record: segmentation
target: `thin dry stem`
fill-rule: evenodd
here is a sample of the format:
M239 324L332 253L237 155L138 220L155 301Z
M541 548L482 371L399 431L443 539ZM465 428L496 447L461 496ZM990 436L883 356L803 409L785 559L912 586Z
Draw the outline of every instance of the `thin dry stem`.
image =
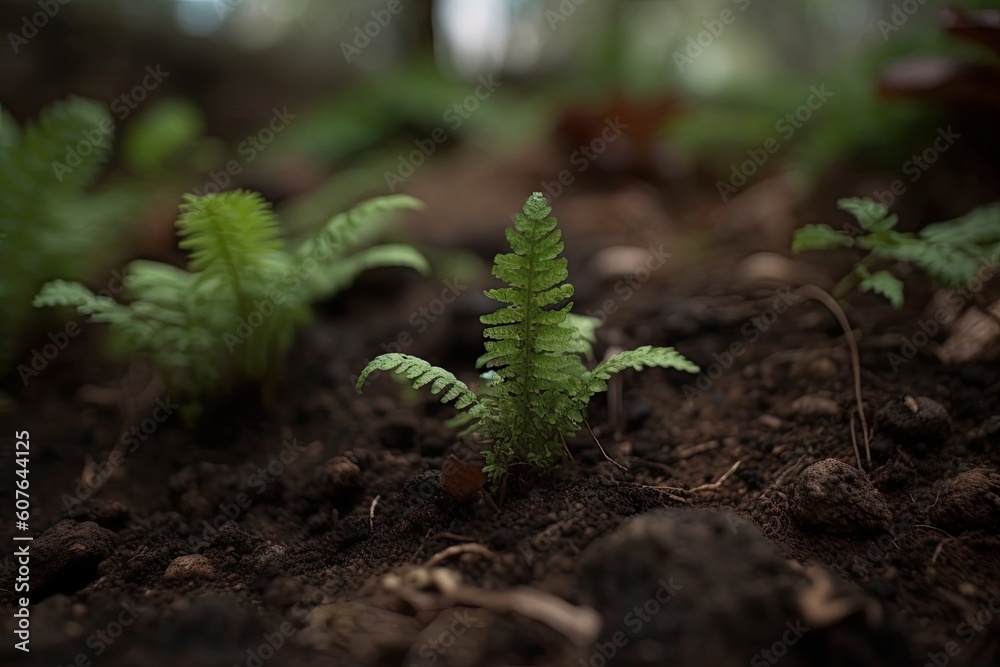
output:
M856 340L845 313L835 298L818 286L810 284L799 287L797 291L806 297L815 299L827 307L835 316L843 330L849 346L853 372L856 403L861 423L866 455L866 460L869 466L871 465L871 456L867 422L862 399L860 359Z

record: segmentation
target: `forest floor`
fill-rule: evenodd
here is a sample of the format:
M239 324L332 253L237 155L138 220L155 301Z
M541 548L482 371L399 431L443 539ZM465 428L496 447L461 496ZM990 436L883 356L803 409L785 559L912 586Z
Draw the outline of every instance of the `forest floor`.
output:
M198 665L518 665L995 665L1000 661L1000 457L997 437L982 425L997 412L998 366L975 361L944 367L932 352L947 337L943 328L911 356L900 351L920 330L919 295L900 313L870 295L854 299L847 313L858 334L871 459L860 442L861 472L851 437L851 423L860 435L848 347L836 319L819 303L802 300L779 284L828 283L836 268L780 258L805 205L777 175L725 209L679 187L671 196L639 184L592 191L580 184L553 202L565 237L577 312L606 315L597 352L646 344L675 346L704 370L702 376L656 370L628 374L592 403L588 420L612 464L585 428L568 446L572 458L547 473L461 501L442 487L442 470L451 454L467 460L472 453L444 424L453 409L380 376L359 396L352 381L368 359L394 346L474 380L490 277L420 279L401 269L370 273L333 302L298 338L279 379L263 400L254 391L213 406L195 430L163 415L176 409L141 373L101 361L98 331L89 327L26 389L13 377L3 430L31 432L31 659L12 648L14 618L3 614L3 664ZM429 213L404 225L416 244L471 249L488 266L512 212L543 180L522 155L502 179L475 156L458 156L415 177L409 190L428 201ZM150 430L93 498L81 480L86 459L102 463L121 434L144 420ZM8 554L0 581L0 601L14 605L17 562ZM13 505L12 485L3 483L0 499ZM833 207L809 219L836 220ZM14 529L5 520L2 535L9 545Z

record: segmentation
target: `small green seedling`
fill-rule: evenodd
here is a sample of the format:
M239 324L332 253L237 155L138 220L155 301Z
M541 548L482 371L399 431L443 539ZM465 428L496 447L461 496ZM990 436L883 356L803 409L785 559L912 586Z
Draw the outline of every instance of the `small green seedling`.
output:
M408 266L426 275L429 268L423 256L409 245L389 244L359 249L359 229L378 224L397 209L423 207L419 200L400 195L373 199L332 218L317 236L290 250L279 235L279 223L266 202L256 193L239 190L216 195L186 196L177 225L181 248L190 252L189 270L151 261L133 261L125 270L127 304L95 294L79 283L58 280L45 284L34 300L35 306L72 306L95 322L109 324L109 340L116 357L152 359L170 389L192 401L197 414L197 398L217 392L236 379L261 379L289 346L296 328L311 319L310 304L348 287L363 270L379 266Z
M506 305L480 319L485 325L485 351L476 364L489 369L481 376L484 381L478 395L451 373L414 356L396 353L380 355L366 366L356 383L359 393L370 372L389 369L406 377L416 389L429 384L432 394L443 392L441 403L455 402L467 426L466 433L478 433L487 443L485 473L496 483L514 462L525 462L542 469L554 465L563 455L565 439L580 430L591 396L606 389L610 376L628 368L661 367L697 373L699 368L672 348L644 346L616 354L588 371L582 359L590 354L596 320L571 315L572 303L558 306L574 294L573 286L565 282L568 276L566 259L559 256L564 248L555 218L550 216L551 208L542 193L531 194L506 235L513 252L496 256L492 274L506 283L508 287L486 290L485 295Z
M34 324L31 299L44 282L60 276L85 279L116 253L141 201L138 191L127 182L112 183L100 178L110 155L113 141L113 123L109 112L96 102L75 97L46 106L35 120L20 128L6 109L0 108L0 283L0 367L11 362Z
M852 215L861 227L847 226L842 232L825 225L808 225L796 231L791 248L796 253L808 250L840 248L858 248L868 252L837 285L831 294L839 299L856 287L863 292L875 292L887 298L894 308L900 308L904 301L904 283L888 269L871 271L879 260L908 262L923 270L942 287L956 287L974 279L984 261L995 261L1000 253L1000 205L991 205L976 209L957 219L928 226L916 234L896 231L897 215L889 215L885 205L865 199L847 198L838 201L838 207Z

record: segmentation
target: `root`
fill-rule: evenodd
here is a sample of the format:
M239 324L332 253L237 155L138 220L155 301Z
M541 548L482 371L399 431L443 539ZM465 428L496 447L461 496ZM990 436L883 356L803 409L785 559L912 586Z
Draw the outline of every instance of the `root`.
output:
M715 482L701 485L690 489L685 489L680 487L662 486L644 486L643 488L666 491L674 491L682 493L693 493L705 491L716 491L739 467L742 461L737 461ZM689 502L685 499L680 497L670 495L671 498L683 502Z
M609 457L594 433L589 423L585 421L587 428L605 459L620 469L624 471L628 471L628 468L621 464L615 461Z
M860 359L856 340L845 313L837 301L829 294L818 286L809 284L799 287L796 291L805 297L814 299L826 306L834 315L842 328L849 346L854 379L855 398L862 429L867 464L871 467L871 458L868 428L862 398ZM852 427L852 438L854 432Z

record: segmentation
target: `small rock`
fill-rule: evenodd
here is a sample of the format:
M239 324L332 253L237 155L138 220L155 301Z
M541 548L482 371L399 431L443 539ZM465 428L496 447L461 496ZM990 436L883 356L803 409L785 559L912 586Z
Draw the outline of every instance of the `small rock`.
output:
M790 374L792 377L819 381L828 381L837 377L839 370L837 363L826 356L818 356L810 355L809 357L797 360L791 365Z
M944 483L941 488L937 504L932 510L932 519L936 525L960 530L995 529L1000 523L1000 473L990 468L976 468L962 473Z
M69 519L58 522L33 541L31 551L32 601L40 600L54 593L72 594L98 578L98 565L112 553L117 538L116 534L91 521L77 522Z
M891 401L878 412L877 419L879 426L891 435L900 440L913 440L925 442L940 442L950 434L952 426L947 410L940 404L930 398L905 396Z
M643 247L624 245L613 245L604 248L597 252L589 261L587 275L591 275L600 280L614 281L634 271L636 267L641 265L649 260L649 250Z
M361 489L362 476L360 467L352 460L344 456L337 456L326 461L316 472L316 479L322 493L328 497L337 497L356 492Z
M800 525L842 534L853 534L880 531L892 523L892 513L882 497L864 473L845 463L834 459L827 459L811 465L801 472L796 482L792 504L792 512Z
M579 585L581 601L597 609L605 622L599 645L614 642L617 635L629 637L627 644L609 644L620 648L607 658L606 665L746 665L761 648L761 637L780 637L787 629L785 622L798 617L795 592L800 581L774 543L764 537L752 523L732 513L682 509L651 512L629 520L616 532L595 542L585 553L580 564Z
M192 554L178 557L171 562L163 574L164 580L176 582L207 581L216 579L216 571L208 558L200 554Z
M770 414L763 414L758 418L758 422L765 427L776 431L782 427L782 422L780 418Z
M111 501L99 499L89 499L73 506L67 513L66 517L78 521L92 521L103 527L114 528L122 526L129 516L129 510L124 504L118 501Z
M258 547L253 554L254 558L254 567L257 572L261 572L275 570L281 559L286 554L286 547L272 543L267 543Z
M789 407L789 413L809 417L838 416L842 410L839 405L835 400L825 397L811 394L798 397L793 401Z

